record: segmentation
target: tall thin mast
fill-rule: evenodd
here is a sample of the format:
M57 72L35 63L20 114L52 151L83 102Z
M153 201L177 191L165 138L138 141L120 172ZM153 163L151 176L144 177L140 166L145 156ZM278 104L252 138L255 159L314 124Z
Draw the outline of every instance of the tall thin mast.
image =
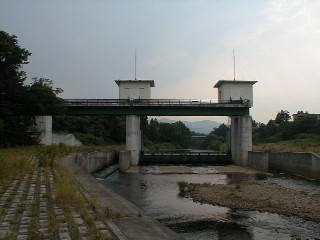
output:
M137 80L136 75L136 63L137 59L136 48L135 51L135 80Z
M235 59L234 48L233 51L233 55L234 69L234 82L235 80Z

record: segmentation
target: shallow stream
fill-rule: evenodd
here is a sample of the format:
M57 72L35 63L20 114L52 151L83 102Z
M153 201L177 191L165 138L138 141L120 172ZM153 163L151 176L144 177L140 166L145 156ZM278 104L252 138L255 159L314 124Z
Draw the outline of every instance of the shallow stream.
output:
M183 180L188 182L199 183L209 182L215 184L226 184L231 181L238 181L244 178L236 175L229 177L225 174L220 174L214 173L214 167L193 167L197 174L157 174L156 166L150 166L147 174L131 173L122 173L116 172L104 179L103 183L142 209L147 213L187 239L217 239L221 240L244 239L256 240L264 239L268 240L283 239L320 239L320 223L308 221L299 218L267 213L262 213L255 211L232 210L226 207L208 205L195 202L191 199L179 196L179 192L177 182ZM313 194L320 194L320 187L319 183L298 179L291 179L279 174L279 177L269 179L270 182L284 186Z

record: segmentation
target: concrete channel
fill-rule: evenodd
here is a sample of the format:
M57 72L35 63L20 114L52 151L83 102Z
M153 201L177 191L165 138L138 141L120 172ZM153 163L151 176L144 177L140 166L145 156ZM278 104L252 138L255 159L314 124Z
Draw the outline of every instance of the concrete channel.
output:
M61 159L62 164L73 174L84 196L95 203L97 213L105 222L114 239L124 240L128 239L137 240L146 240L153 239L157 240L164 239L184 239L176 233L153 218L149 216L139 208L133 204L117 194L94 178L90 173L90 171L87 166L93 169L97 170L93 162L101 162L103 156L96 153L100 156L96 156L93 154L86 154L90 157L90 161L81 154L80 158L77 154L73 154ZM82 163L79 165L79 159L83 159ZM88 165L82 164L87 161Z

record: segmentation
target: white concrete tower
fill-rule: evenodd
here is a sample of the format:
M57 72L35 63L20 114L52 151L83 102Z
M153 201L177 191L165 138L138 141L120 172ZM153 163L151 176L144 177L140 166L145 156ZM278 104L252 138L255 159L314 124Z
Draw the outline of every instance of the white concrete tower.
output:
M250 115L245 116L231 116L231 138L230 145L232 155L232 159L236 164L244 166L248 166L248 152L252 150L252 119ZM218 96L219 102L249 100L251 108L253 105L253 85L258 81L250 81L228 80L220 80L215 84L214 88L218 88Z
M131 100L140 99L151 99L151 87L155 87L154 80L116 80L116 82L119 87L119 99L127 99ZM135 115L126 115L126 150L131 151L131 166L137 166L139 162L139 158L141 149L141 138L140 121L140 117Z

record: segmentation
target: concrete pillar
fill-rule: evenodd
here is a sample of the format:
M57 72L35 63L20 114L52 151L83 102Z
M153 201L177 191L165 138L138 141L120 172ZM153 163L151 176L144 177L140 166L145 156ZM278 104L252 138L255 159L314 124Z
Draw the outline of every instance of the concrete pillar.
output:
M51 145L52 143L52 116L36 116L36 123L41 133L40 140L40 144L47 145Z
M130 115L126 116L126 150L130 151L131 153L131 166L137 166L139 162L139 158L141 149L141 138L140 121L140 117L135 115Z
M124 172L128 169L130 168L131 164L131 152L129 151L120 151L119 154L119 164L120 172Z
M231 145L232 159L236 165L247 166L249 165L248 151L252 151L252 120L251 116L239 116L235 117L231 117Z

